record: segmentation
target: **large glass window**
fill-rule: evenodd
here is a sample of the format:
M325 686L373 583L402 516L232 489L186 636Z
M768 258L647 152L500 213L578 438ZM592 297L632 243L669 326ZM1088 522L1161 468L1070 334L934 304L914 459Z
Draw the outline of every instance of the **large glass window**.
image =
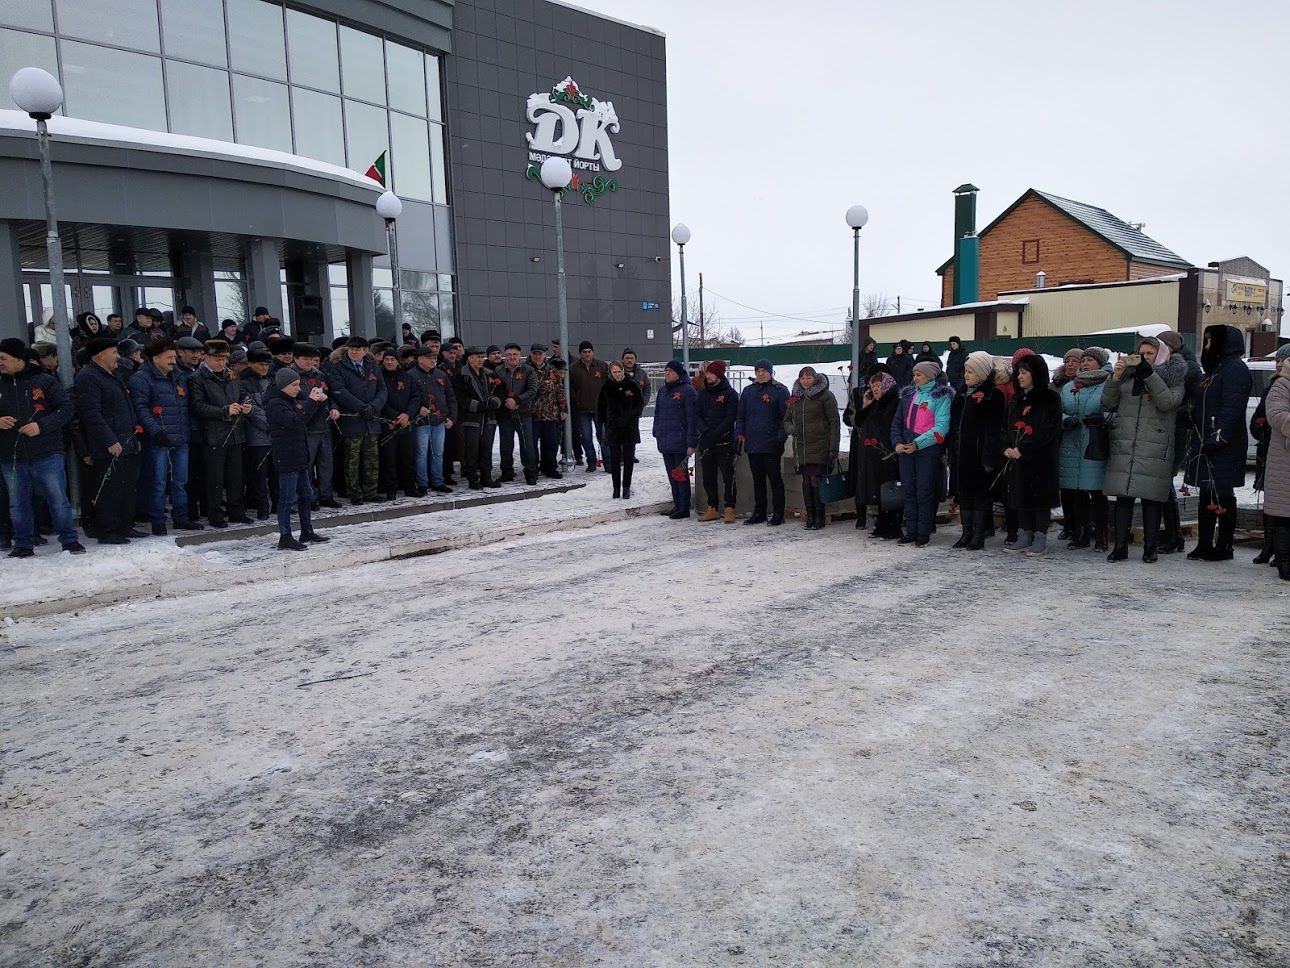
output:
M339 61L336 23L293 10L287 9L286 21L292 83L305 85L339 93Z
M342 25L339 29L343 86L345 95L380 104L386 104L385 79L381 38Z
M66 96L65 113L76 117L161 131L167 130L160 58L69 41L61 41Z
M432 200L437 203L446 204L448 200L447 193L446 163L443 125L431 123L429 129L430 147L431 151L433 184L432 189Z
M365 172L389 146L388 131L388 114L386 110L346 99L345 113L348 160L349 167L360 172Z
M442 96L440 82L439 58L432 54L427 54L425 60L425 69L428 97L429 116L432 120L443 121L442 106Z
M215 273L215 287L217 310L221 323L225 319L232 319L240 325L246 318L246 283L241 271L217 271ZM212 331L216 328L212 325Z
M259 0L227 0L229 37L232 66L235 70L286 80L285 44L282 7Z
M342 168L346 166L340 98L300 88L293 87L291 94L293 103L296 137L296 153L301 155L335 164Z
M424 64L422 52L387 41L386 49L389 107L424 117L426 112Z
M24 67L33 66L42 68L57 76L58 72L55 42L52 37L8 29L0 29L0 79L4 80L3 88L7 90L8 79L18 70ZM5 107L13 108L12 102L5 101Z
M284 84L234 74L234 100L237 140L245 144L291 152L292 142L287 88Z
M160 51L156 0L57 0L59 34L125 47L154 52Z
M162 29L166 57L177 57L222 67L227 66L223 5L222 0L161 0Z
M394 190L405 198L431 201L433 196L427 126L424 120L392 112L390 116L391 132L391 160Z
M165 65L170 112L170 130L175 133L204 137L225 141L233 141L233 128L228 75L225 71L168 60Z
M53 31L53 22L51 0L6 0L0 7L0 24Z

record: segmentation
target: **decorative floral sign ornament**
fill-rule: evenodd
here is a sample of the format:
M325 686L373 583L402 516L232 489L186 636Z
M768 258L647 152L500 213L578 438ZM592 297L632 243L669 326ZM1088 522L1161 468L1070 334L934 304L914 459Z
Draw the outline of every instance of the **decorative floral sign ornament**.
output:
M620 124L612 102L599 100L584 93L571 77L567 77L548 92L531 94L527 100L527 119L536 128L525 135L530 149L526 177L531 180L537 180L541 163L551 156L568 156L574 172L569 189L580 194L589 205L606 192L617 192L620 183L614 178L601 175L600 171L617 172L623 165L617 156L610 136L620 131Z

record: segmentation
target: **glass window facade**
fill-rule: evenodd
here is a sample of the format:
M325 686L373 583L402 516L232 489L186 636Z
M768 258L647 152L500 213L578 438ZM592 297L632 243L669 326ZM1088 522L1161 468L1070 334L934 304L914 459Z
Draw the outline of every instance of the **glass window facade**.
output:
M88 118L109 123L166 131L166 110L160 58L99 46L63 40L61 44L65 96L64 113L71 117Z
M340 26L340 45L343 92L346 96L382 105L386 104L385 73L383 58L383 44L381 38L344 26Z
M227 67L227 60L223 0L160 0L164 52L167 57L189 60L218 67Z
M282 80L286 80L286 62L283 7L263 0L227 0L229 43L232 69L250 74Z
M332 163L345 168L346 160L341 102L339 97L293 86L292 91L293 112L296 134L296 153Z
M9 26L48 31L53 31L52 0L6 0L0 7L0 24Z
M227 72L174 60L167 60L166 65L166 78L172 132L227 141L233 141L233 123Z
M345 100L345 125L349 165L351 169L365 172L381 154L389 150L388 113L384 109L352 100Z
M287 9L286 21L291 78L293 84L305 86L332 93L340 93L339 59L336 23L297 11Z
M62 34L80 39L150 52L160 52L157 0L57 0L58 27Z
M392 188L401 198L432 201L431 157L426 123L421 119L393 112L389 115L391 127Z
M18 70L27 66L34 66L42 68L57 76L58 72L56 45L53 37L24 31L0 28L0 77L8 79ZM7 80L4 86L7 94Z
M393 109L422 117L426 117L426 95L424 55L419 51L391 42L386 42L386 63L389 106Z
M235 121L238 141L245 144L291 152L292 142L287 85L242 75L234 75L233 82Z

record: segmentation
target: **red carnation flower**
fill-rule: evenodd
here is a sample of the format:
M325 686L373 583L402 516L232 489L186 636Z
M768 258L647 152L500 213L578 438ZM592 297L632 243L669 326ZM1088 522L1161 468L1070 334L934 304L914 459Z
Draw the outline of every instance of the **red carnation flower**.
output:
M152 408L152 413L159 416L163 413L163 409L161 405L157 405Z
M34 406L34 411L38 413L43 412L45 408L43 403L35 403Z
M1033 428L1030 424L1025 424L1023 430L1024 434L1029 435L1033 434Z
M972 394L972 399L978 402L980 402L984 400L985 395L983 391L978 391Z
M763 403L767 403L771 400L768 394L763 394L761 398Z
M1026 426L1025 421L1019 420L1014 423L1015 429L1021 430Z
M925 411L929 409L929 405L927 401L923 401L918 404L918 408Z
M944 441L944 436L938 432L933 431L934 438L938 444L942 444Z
M681 465L673 468L670 474L671 478L677 482L681 482L687 480L687 475L685 469Z
M134 431L135 434L141 434L145 431L141 424L136 424Z
M798 398L794 394L787 399L786 403L789 405L795 404Z

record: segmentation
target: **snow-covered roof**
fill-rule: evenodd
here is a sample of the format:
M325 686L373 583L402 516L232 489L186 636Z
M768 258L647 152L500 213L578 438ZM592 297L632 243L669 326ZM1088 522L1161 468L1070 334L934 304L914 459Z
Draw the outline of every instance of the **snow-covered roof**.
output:
M1100 330L1088 335L1106 335L1137 334L1145 337L1149 336L1154 337L1158 336L1163 332L1169 331L1171 327L1164 324L1144 324L1139 326Z
M604 20L617 23L631 28L636 29L662 37L666 36L661 30L632 22L615 17L571 3L566 0L548 0L556 5L564 7Z
M384 189L371 179L347 168L281 151L203 138L59 116L54 116L48 123L51 136L61 141L148 150L161 153L203 157L279 170L285 169L353 185L379 194ZM35 138L35 127L29 116L18 110L0 110L0 135L17 135Z
M1155 284L1180 281L1187 278L1187 273L1175 273L1136 279L1097 283L1078 283L1008 291L1000 295L1019 292L1034 293L1054 292L1083 289L1096 289Z
M1029 299L1024 297L1017 299L1005 299L950 305L931 310L922 311L924 315L932 313L950 313L961 310L972 310L980 308L997 307L1005 309L1011 307L1023 307L1029 304ZM902 315L901 320L908 318L915 318L919 313L907 313ZM884 321L885 317L873 317L868 321L872 323Z

